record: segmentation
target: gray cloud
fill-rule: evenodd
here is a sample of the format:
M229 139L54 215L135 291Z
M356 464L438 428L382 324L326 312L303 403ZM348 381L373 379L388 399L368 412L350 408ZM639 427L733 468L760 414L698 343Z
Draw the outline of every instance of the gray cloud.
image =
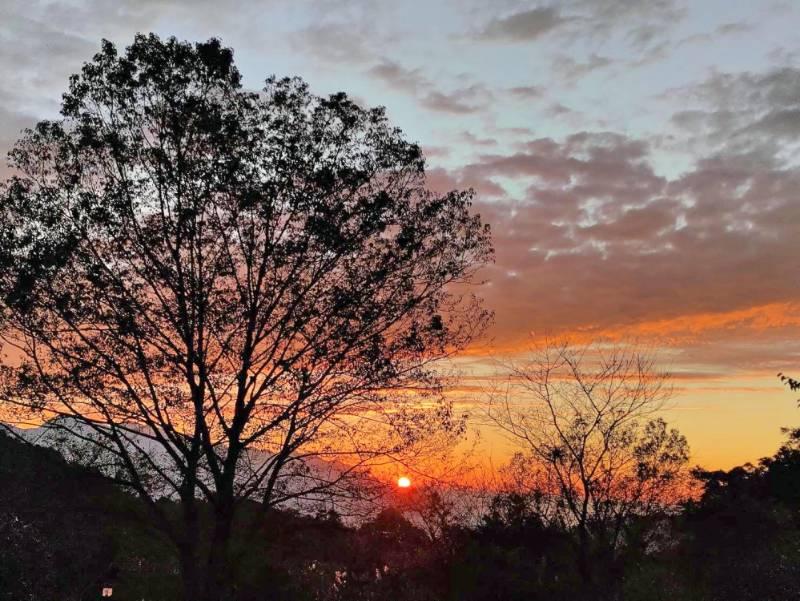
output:
M703 150L731 154L746 154L765 162L784 158L787 147L795 147L800 139L800 69L792 67L780 67L764 73L715 73L701 83L671 90L666 94L669 100L679 99L690 106L672 115L672 122L689 141Z
M493 41L522 42L536 40L550 34L558 35L562 41L591 40L605 40L616 35L642 52L662 40L668 31L685 17L686 11L677 0L653 0L646 2L638 0L564 0L557 3L539 3L532 7L526 2L515 2L516 11L502 16L493 15L485 22L476 35L478 39Z
M354 65L370 63L387 48L401 41L396 31L383 26L392 10L390 6L363 0L307 0L304 4L309 13L310 21L297 30L287 34L289 43L294 50L301 54L327 66L334 65ZM300 6L288 0L269 0L273 3L284 4L292 10ZM291 21L297 13L292 14L287 20ZM259 3L250 1L257 7Z
M542 86L537 86L534 85L530 86L519 86L508 89L508 93L513 97L524 100L537 100L542 98L545 93L545 88Z
M457 114L467 114L481 112L487 107L493 96L487 87L481 84L473 84L473 85L448 92L433 90L429 92L420 99L421 106L434 111Z
M567 22L569 20L562 17L557 9L551 6L544 6L522 11L500 18L493 18L480 33L479 37L489 40L524 41L534 40L552 31Z
M384 58L381 62L371 67L366 73L371 76L381 80L394 89L406 93L415 95L422 90L428 89L432 87L432 83L425 77L420 69L408 69L391 60Z
M492 92L485 86L481 84L474 84L456 88L448 91L441 90L419 69L409 69L393 61L384 58L381 62L368 69L367 74L383 81L391 88L416 97L421 107L432 111L455 114L465 114L476 113L484 110L493 97Z
M484 138L480 137L469 131L464 131L459 135L459 139L473 146L483 146L481 147L496 146L499 142L493 138Z
M651 0L644 2L637 0L576 0L574 4L577 10L584 11L586 30L594 35L607 37L617 31L623 31L629 40L640 47L645 46L686 17L686 8L676 0Z
M613 60L607 57L599 55L595 53L591 53L587 60L582 62L565 55L557 56L553 63L552 68L556 76L568 82L573 82L593 72L601 69L613 64Z

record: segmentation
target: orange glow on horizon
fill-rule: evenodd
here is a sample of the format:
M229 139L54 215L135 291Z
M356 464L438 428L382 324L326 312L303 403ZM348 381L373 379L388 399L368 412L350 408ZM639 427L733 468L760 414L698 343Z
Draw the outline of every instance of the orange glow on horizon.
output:
M462 357L508 356L527 353L534 342L549 338L566 339L575 344L597 341L617 341L622 340L655 341L664 346L681 346L694 343L701 339L700 334L720 337L738 335L745 331L751 334L785 330L791 328L800 328L800 302L774 302L738 309L714 312L691 313L661 318L653 316L630 324L607 325L587 323L541 333L531 324L519 324L512 332L504 329L494 330L490 343L484 339L478 340L458 354Z

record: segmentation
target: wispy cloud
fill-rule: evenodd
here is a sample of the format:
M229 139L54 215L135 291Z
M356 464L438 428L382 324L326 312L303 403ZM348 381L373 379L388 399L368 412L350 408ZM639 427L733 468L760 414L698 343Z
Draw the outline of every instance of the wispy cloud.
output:
M493 94L485 85L477 83L448 90L441 90L418 68L411 69L404 67L393 61L385 59L371 67L366 73L382 81L395 90L414 96L422 107L432 111L455 114L467 114L481 112L493 98Z
M483 28L478 37L489 40L501 40L517 42L531 41L545 35L569 21L569 19L562 17L558 9L551 6L543 6L514 13L504 17L494 18Z

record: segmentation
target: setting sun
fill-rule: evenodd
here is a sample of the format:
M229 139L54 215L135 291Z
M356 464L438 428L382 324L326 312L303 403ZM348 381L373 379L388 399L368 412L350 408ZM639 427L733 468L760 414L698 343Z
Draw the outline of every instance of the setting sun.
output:
M397 482L397 486L400 488L409 488L411 485L411 481L408 477L404 476L402 476L398 478Z

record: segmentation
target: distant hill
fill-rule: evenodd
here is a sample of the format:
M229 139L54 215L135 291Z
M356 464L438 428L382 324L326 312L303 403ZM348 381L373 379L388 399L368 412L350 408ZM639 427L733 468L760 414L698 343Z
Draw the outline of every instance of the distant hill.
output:
M18 601L26 599L97 599L103 581L123 578L132 561L140 572L148 567L168 573L171 561L169 548L157 533L147 525L145 511L138 500L122 491L95 471L69 464L56 450L25 444L0 431L0 599Z
M26 443L0 431L0 601L97 601L102 583L113 583L115 601L174 601L181 598L177 559L173 546L149 524L145 504L96 471L69 462L54 448ZM372 552L363 568L362 551L370 547L358 538L360 531L344 526L334 513L317 517L289 511L270 510L259 519L257 503L244 502L234 544L243 551L239 577L241 599L264 599L263 594L269 590L269 599L299 601L318 598L318 591L329 589L344 565L357 566L358 571L374 575L374 563L383 561ZM255 523L255 530L245 530ZM201 504L201 515L207 506Z
M97 436L93 429L73 417L63 416L36 427L22 429L0 422L0 433L5 429L15 437L37 446L57 450L68 462L86 466L108 476L114 476L117 457L109 452L100 450L100 446L85 441ZM288 495L317 487L321 481L338 481L349 471L349 466L338 461L311 456L291 464L295 469L286 468L279 478L279 487ZM282 504L282 508L294 510L311 515L330 508L331 499L337 499L341 506L354 513L365 514L374 506L355 499L348 500L345 495L328 495L323 492L313 495L292 498ZM141 451L147 454L149 460L173 481L180 481L180 475L170 454L160 443L147 436L127 432L126 436L131 443L129 451L134 458ZM248 449L240 463L239 476L245 481L273 459L275 455L256 449ZM153 471L150 475L153 485L152 496L174 498L174 489ZM200 476L213 489L213 481L209 470L201 471ZM375 481L365 482L364 490L375 485ZM220 446L216 451L224 456L227 448ZM355 472L347 478L356 478Z

